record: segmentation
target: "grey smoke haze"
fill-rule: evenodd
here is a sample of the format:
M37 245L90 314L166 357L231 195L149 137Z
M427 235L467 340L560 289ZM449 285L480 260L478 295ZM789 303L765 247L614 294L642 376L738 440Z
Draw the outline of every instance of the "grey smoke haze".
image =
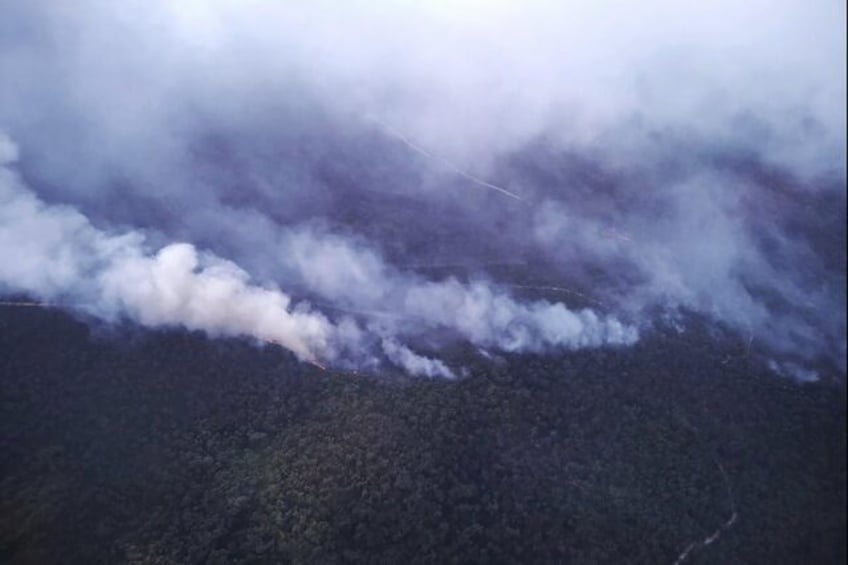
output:
M276 289L251 286L246 273L230 262L211 256L200 257L190 244L172 244L153 253L147 252L143 236L137 233L109 235L92 226L85 217L72 208L46 205L25 188L12 170L3 166L0 170L0 244L4 259L0 268L0 281L10 289L26 291L46 300L58 301L109 319L127 315L147 326L179 325L215 334L246 335L278 343L291 350L301 359L313 361L320 356L330 356L332 326L325 317L302 308L290 308L290 298ZM7 163L15 156L9 139L0 138L7 149L3 157Z
M479 281L467 287L453 278L433 283L391 272L374 253L356 251L344 240L301 232L290 237L292 243L284 252L306 283L321 297L339 298L338 304L354 307L385 305L402 313L389 320L371 321L364 333L349 315L332 322L305 303L293 304L290 297L276 288L252 284L248 273L231 262L207 253L200 254L190 243L173 243L154 251L142 232L110 234L98 229L72 207L46 205L31 193L9 166L13 164L18 150L8 138L0 135L0 248L5 258L0 269L0 282L11 291L22 291L111 320L128 317L147 327L180 326L213 334L249 336L286 347L303 360L356 366L376 364L369 341L381 339L381 350L390 361L416 375L454 377L453 373L443 362L421 356L396 340L396 336L415 335L427 329L449 330L472 343L513 351L561 346L576 347L633 343L637 332L612 318L602 319L589 310L573 312L561 305L538 301L520 305L507 294ZM347 292L340 281L359 290ZM348 310L367 317L368 312Z
M662 318L687 310L707 316L801 364L826 357L845 366L845 5L830 1L664 2L329 2L211 1L115 3L87 0L65 5L36 0L0 6L0 126L19 147L20 158L4 172L1 285L47 298L85 304L101 317L128 316L146 325L174 325L277 341L305 359L365 368L387 360L417 375L451 376L450 367L413 351L419 341L429 349L456 338L508 352L630 344ZM515 293L525 286L556 286L574 290L559 302ZM40 247L18 262L23 240ZM15 161L15 144L4 140L7 163Z

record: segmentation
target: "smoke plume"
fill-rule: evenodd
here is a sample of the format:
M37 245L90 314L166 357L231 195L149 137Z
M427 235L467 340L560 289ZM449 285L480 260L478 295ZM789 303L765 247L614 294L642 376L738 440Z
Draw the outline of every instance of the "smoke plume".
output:
M0 6L0 198L0 290L21 292L109 320L128 319L146 326L179 326L216 335L241 335L285 346L302 360L358 369L393 364L415 375L450 378L461 372L438 355L445 344L464 341L485 350L545 352L588 347L626 346L687 312L697 314L760 345L776 366L799 368L827 361L845 370L846 7L833 1L651 2L419 2L281 3L264 0L77 2L70 6L37 0Z

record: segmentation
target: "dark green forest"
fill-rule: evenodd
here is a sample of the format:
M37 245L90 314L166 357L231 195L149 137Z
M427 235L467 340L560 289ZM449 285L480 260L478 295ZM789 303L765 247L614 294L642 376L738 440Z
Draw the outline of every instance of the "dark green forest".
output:
M281 348L176 331L154 332L84 323L54 309L0 307L0 562L13 564L192 563L673 563L691 545L685 563L756 564L845 563L846 475L845 385L841 376L802 385L774 375L741 342L692 324L683 334L657 332L632 349L562 352L556 356L506 355L492 361L458 345L449 355L452 366L464 365L468 375L453 382L412 379L399 374L359 375L327 371L299 363ZM718 530L721 535L710 544L702 543Z

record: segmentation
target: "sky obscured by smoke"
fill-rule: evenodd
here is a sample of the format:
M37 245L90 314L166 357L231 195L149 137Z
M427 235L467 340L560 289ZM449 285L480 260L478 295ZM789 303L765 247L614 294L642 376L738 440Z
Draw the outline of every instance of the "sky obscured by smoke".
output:
M1 162L0 283L6 290L79 306L96 315L276 341L306 360L356 367L396 364L417 375L452 376L457 373L436 357L443 344L460 339L484 349L539 352L580 347L625 346L679 312L695 312L763 344L771 354L801 364L827 359L845 366L845 5L829 1L665 2L290 2L252 1L112 2L85 0L71 4L37 1L0 6L0 158ZM565 289L558 296L526 287Z

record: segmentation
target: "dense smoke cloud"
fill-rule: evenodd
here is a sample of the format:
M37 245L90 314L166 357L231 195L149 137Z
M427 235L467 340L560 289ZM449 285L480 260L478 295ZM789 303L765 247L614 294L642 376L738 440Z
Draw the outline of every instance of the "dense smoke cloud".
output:
M146 325L175 324L219 334L241 334L281 343L304 359L370 368L387 360L415 374L452 377L454 370L421 354L456 338L492 350L529 351L630 344L661 319L686 311L702 314L801 364L825 358L845 364L845 6L836 2L762 1L701 3L423 2L281 3L265 1L107 2L88 0L65 6L41 1L4 5L0 19L0 125L21 148L15 172L4 170L3 254L5 265L0 285L46 298L86 304L100 316L128 316ZM23 240L42 246L18 262ZM565 289L569 294L533 293L527 287ZM8 163L16 159L14 144L1 142Z
M290 307L290 297L275 289L251 286L246 273L230 262L211 256L199 257L195 248L188 244L172 244L153 253L146 252L144 238L136 233L109 235L93 227L87 219L71 208L45 205L29 192L9 169L3 168L0 172L0 246L4 259L0 271L0 283L12 290L26 291L42 299L65 303L108 319L129 316L146 326L182 326L220 335L247 335L282 345L304 360L314 361L320 356L328 356L333 327L326 318L305 308ZM4 138L7 148L12 145Z
M289 296L277 289L253 285L248 274L235 264L209 253L201 254L189 243L172 243L152 253L143 234L134 231L113 236L95 228L86 218L70 207L46 205L30 192L8 166L16 159L17 148L3 135L0 159L0 245L5 260L0 268L0 282L6 289L31 293L42 299L68 305L108 320L128 317L147 327L179 326L216 335L242 335L281 345L305 361L360 365L376 363L369 349L369 339L350 316L341 316L336 325L305 303L293 304ZM415 375L454 377L453 372L442 362L417 354L391 336L416 334L428 329L451 330L473 343L509 350L539 349L556 346L578 347L633 343L637 332L612 318L602 319L589 310L573 312L561 305L538 301L524 305L480 282L467 288L454 279L434 283L390 273L379 257L350 250L344 240L319 239L302 232L294 240L305 249L293 251L293 268L302 272L303 278L320 296L338 298L339 305L388 305L392 293L399 302L394 308L404 314L390 322L370 323L368 333L381 338L381 348L387 359Z

